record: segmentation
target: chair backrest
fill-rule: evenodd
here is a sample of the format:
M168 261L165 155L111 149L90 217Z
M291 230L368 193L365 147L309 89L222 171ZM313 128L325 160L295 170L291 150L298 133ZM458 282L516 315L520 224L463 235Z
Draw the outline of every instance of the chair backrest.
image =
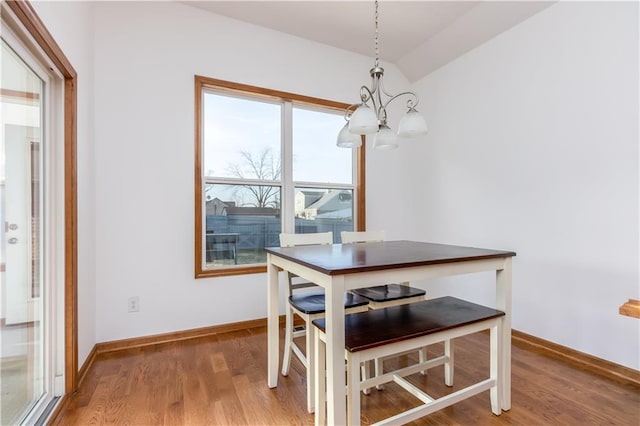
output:
M375 231L362 231L358 232L342 231L341 234L341 240L343 244L357 243L368 242L381 242L385 241L385 231L381 230ZM405 285L409 285L409 282L403 282L399 284Z
M341 231L341 240L343 244L355 243L362 242L380 242L385 241L385 231L363 231L359 232Z
M294 234L286 233L280 233L280 247L290 247L308 245L328 245L333 243L333 234L330 230L329 232L319 233ZM287 273L288 281L288 295L292 294L294 290L310 287L314 287L317 285L299 277L289 272Z
M288 233L282 233L279 235L280 239L280 247L290 247L303 245L326 244L333 244L333 234L330 230L329 232L317 233L294 234Z

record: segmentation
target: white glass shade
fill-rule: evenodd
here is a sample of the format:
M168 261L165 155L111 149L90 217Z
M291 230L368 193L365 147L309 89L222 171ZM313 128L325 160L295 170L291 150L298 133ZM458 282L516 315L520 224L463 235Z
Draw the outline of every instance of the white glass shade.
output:
M398 131L398 136L408 138L421 136L427 134L428 131L427 124L424 118L419 112L412 108L407 111L407 112L401 119L399 124Z
M353 113L349 121L349 132L356 134L372 134L378 131L378 118L373 110L365 104L361 104Z
M374 139L373 146L376 149L385 150L394 149L398 147L397 138L396 134L386 125L380 125L380 129L376 135Z
M340 131L337 138L337 146L347 148L356 148L361 146L362 142L361 135L349 132L349 123L347 122Z

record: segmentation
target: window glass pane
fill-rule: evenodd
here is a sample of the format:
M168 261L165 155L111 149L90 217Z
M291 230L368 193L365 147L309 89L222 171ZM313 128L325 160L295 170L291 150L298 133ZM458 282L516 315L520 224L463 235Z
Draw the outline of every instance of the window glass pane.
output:
M206 184L205 189L206 210L205 219L204 258L205 268L212 268L261 263L266 262L266 254L263 247L278 246L281 229L280 206L280 187L274 186Z
M342 113L337 114L294 107L292 120L293 128L293 180L300 182L336 183L352 184L353 150L337 147L336 142L337 135L345 123Z
M311 233L333 231L334 243L340 243L340 231L353 231L353 190L337 189L295 188L295 233Z
M42 119L49 104L44 99L46 84L11 46L2 38L0 52L2 67L0 74L0 116L3 122L0 136L0 295L2 307L0 331L0 425L23 424L22 420L38 406L39 401L45 401L51 396L45 380L54 377L45 368L49 363L44 354L54 356L57 339L46 339L49 330L54 328L45 312L58 305L43 289L56 287L47 280L49 274L43 274L45 248L52 243L43 238L54 235L50 229L45 235L45 224L53 223L53 212L44 211L43 201L49 194L43 173L44 165L56 165L49 155L45 156L44 144L45 126L51 126Z
M255 179L280 180L281 113L281 104L250 100L210 93L204 93L203 131L204 141L204 175L212 177Z

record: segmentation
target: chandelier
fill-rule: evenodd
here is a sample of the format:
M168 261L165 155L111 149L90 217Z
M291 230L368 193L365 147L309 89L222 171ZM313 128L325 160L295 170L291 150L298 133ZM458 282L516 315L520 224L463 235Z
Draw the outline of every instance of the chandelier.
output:
M378 0L375 0L375 60L374 67L369 71L372 79L371 88L363 85L360 89L360 95L361 103L350 105L345 112L345 118L347 122L338 134L337 147L354 148L361 146L362 140L361 135L375 134L373 147L377 149L393 149L398 147L398 137L407 138L418 137L427 134L427 125L425 120L415 108L419 101L418 97L415 93L408 91L393 95L385 90L383 82L384 69L379 66L378 27ZM387 123L387 106L393 101L401 97L408 97L406 114L402 117L399 123L397 135L390 128Z

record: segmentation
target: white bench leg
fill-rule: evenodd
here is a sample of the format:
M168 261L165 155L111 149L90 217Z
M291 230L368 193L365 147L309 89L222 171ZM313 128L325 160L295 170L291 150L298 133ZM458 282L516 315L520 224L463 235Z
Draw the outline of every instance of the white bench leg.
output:
M326 422L326 359L325 344L319 337L320 333L315 329L313 333L315 345L315 360L314 365L315 387L314 395L315 403L315 426L324 426Z
M454 368L454 346L453 339L447 339L444 343L444 355L449 359L444 363L444 368L445 384L450 387L453 386Z
M502 411L500 402L503 394L503 384L501 374L503 367L502 363L504 362L501 349L502 321L498 321L497 325L490 328L490 378L496 380L496 384L490 390L491 411L496 415L500 415Z
M357 353L347 353L347 423L349 425L360 425L360 358Z

